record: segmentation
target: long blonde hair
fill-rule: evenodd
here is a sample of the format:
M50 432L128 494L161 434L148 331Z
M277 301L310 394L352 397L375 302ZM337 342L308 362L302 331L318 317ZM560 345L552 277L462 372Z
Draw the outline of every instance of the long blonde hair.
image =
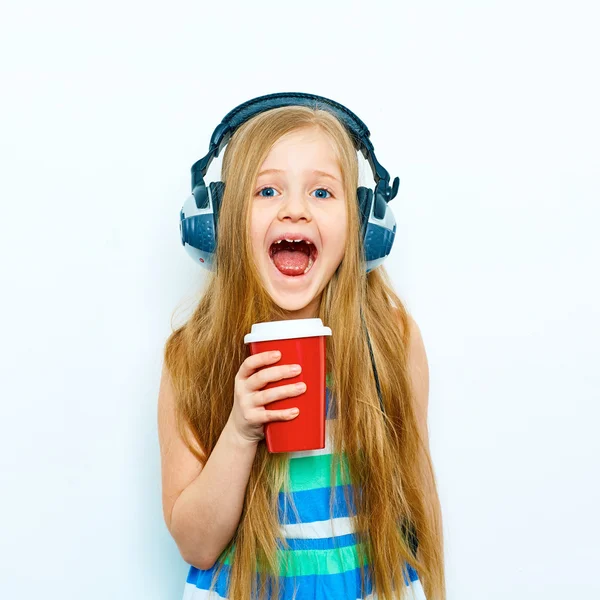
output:
M222 176L225 186L219 217L214 271L209 273L198 305L184 324L173 330L165 344L164 359L174 385L179 432L202 465L207 461L232 411L235 375L249 352L242 339L253 323L286 318L283 310L273 302L260 279L250 243L250 209L258 171L274 143L284 134L306 127L318 127L332 139L343 176L348 218L347 248L339 266L322 293L318 315L333 332L327 339L327 371L332 373L332 397L338 417L331 421L334 458L346 454L356 515L353 519L361 567L361 581L364 587L365 563L370 566L373 589L382 600L405 597L403 577L408 577L405 561L417 571L429 600L445 600L442 528L435 509L439 504L430 456L419 434L408 365L409 316L382 265L367 274L364 268L357 197L358 173L357 146L342 124L328 110L291 105L262 112L244 123L233 135L223 155ZM254 599L258 584L261 600L270 585L278 598L280 569L278 539L285 545L278 520L278 492L288 493L289 453L269 453L263 441L258 446L248 482L240 522L232 540L220 556L213 584L229 556L230 570L228 597L237 600ZM367 343L360 316L361 307L370 337L379 377L385 413L381 411ZM412 523L418 540L418 550L415 556L401 523ZM203 453L199 453L186 436L189 428ZM331 486L335 485L336 460L332 460ZM428 469L418 468L424 452Z

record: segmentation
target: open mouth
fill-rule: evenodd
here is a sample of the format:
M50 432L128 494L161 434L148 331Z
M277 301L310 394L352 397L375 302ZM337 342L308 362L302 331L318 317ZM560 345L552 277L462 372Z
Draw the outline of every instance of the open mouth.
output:
M272 243L269 249L269 256L272 262L279 272L286 276L295 277L306 275L312 268L317 259L318 252L314 244L304 241L291 242L284 239L277 242Z

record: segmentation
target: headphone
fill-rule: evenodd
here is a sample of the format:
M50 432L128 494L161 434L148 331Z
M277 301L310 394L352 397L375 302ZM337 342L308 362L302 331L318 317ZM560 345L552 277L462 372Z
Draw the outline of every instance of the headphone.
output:
M356 115L343 105L321 96L293 92L264 95L244 102L229 112L215 129L211 138L208 153L201 159L194 163L191 169L192 180L191 185L192 193L186 200L180 213L180 227L181 243L193 260L211 271L214 267L218 218L225 185L220 181L205 183L204 178L213 159L217 157L238 127L257 114L278 107L294 105L327 110L332 113L344 124L358 148L369 163L373 172L375 183L374 189L361 186L356 189L361 221L361 235L364 243L366 272L371 271L382 263L390 252L395 238L396 222L392 211L388 204L397 194L400 181L398 177L389 185L390 176L387 171L376 159L368 128Z
M181 242L187 252L195 262L210 270L214 269L218 219L225 184L220 181L205 183L204 178L212 161L229 141L234 132L245 122L261 112L284 106L307 106L314 109L328 110L345 126L356 146L371 166L375 183L374 189L358 186L357 195L365 255L365 266L367 273L380 265L390 253L395 238L396 222L392 211L388 204L397 194L400 181L397 176L390 187L388 171L377 161L367 126L351 111L340 103L324 97L306 93L289 92L264 95L244 102L226 114L211 136L208 153L192 165L192 193L186 200L180 212L180 230ZM383 405L379 380L369 336L361 309L360 314L367 339L381 410L385 412Z

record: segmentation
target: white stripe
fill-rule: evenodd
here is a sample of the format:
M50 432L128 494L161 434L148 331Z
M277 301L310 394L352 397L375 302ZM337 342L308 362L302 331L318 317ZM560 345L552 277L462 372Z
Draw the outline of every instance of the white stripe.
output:
M226 600L228 599L221 596L214 590L209 594L208 590L198 588L193 584L186 582L185 584L183 597L182 600Z
M427 600L420 580L412 581L409 587L409 596L410 600Z
M280 527L283 536L287 538L313 539L316 538L329 538L354 533L351 518L347 517L340 517L338 518L330 519L319 521L298 523L294 524L285 524Z

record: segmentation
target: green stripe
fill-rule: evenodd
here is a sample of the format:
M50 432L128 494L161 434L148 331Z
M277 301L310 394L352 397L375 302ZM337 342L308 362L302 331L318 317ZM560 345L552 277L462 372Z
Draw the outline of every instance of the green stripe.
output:
M296 492L319 488L328 487L331 485L331 468L332 454L324 454L313 456L291 458L289 462L290 475L289 480L291 492ZM349 475L349 465L345 453L342 453L341 462L336 460L335 477L335 485L345 485L351 483ZM342 473L342 464L344 468Z
M326 375L326 387L331 387L333 383L333 378L331 373L329 371Z
M280 572L280 576L287 576L322 575L335 574L355 569L360 566L358 552L358 547L365 547L362 543L343 547L324 550L293 550L277 549ZM231 554L226 557L225 564L230 565ZM363 557L363 565L367 564L366 557Z

